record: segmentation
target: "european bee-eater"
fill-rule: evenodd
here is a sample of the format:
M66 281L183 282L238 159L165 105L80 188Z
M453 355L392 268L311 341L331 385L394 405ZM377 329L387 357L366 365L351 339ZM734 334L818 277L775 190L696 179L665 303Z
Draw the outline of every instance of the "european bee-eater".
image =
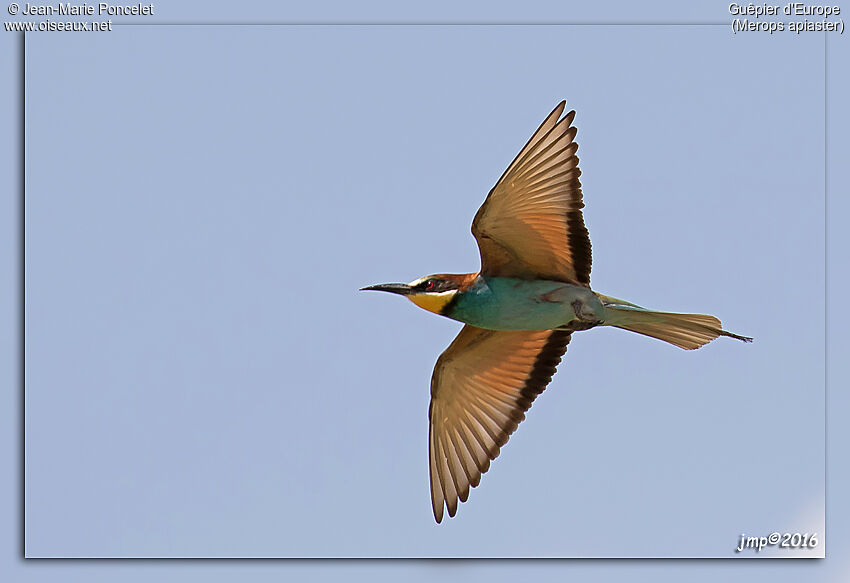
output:
M472 231L480 250L481 268L478 273L429 275L410 282L374 285L363 288L403 295L421 308L466 324L437 361L431 380L429 443L431 499L436 522L443 520L444 504L450 516L455 516L459 501L466 502L471 487L476 487L535 399L550 382L574 332L602 325L613 326L660 339L686 350L696 349L721 335L748 342L753 339L723 331L720 320L710 315L657 312L590 290L591 245L582 214L583 205L573 110L561 118L566 102L561 102L547 117L494 186L473 220Z

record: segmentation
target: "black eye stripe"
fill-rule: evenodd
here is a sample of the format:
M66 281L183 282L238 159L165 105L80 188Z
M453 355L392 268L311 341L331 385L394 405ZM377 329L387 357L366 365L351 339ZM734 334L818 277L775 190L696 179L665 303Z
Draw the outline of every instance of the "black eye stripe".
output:
M417 285L416 289L424 292L437 293L454 289L455 287L454 283L450 281L432 278L424 281Z

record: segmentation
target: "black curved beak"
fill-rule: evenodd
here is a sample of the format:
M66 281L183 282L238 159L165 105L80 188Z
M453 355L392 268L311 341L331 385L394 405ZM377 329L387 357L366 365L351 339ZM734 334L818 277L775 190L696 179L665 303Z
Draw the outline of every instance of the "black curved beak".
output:
M381 284L373 285L361 288L360 291L382 291L402 295L409 295L412 290L409 285L401 283L389 283L387 284Z

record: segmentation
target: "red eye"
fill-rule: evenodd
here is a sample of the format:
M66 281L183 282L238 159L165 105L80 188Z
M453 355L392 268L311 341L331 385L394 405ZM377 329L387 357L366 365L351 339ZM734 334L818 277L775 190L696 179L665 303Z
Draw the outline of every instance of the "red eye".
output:
M436 286L436 282L433 280L428 280L426 283L425 287L425 291L432 291L434 290Z

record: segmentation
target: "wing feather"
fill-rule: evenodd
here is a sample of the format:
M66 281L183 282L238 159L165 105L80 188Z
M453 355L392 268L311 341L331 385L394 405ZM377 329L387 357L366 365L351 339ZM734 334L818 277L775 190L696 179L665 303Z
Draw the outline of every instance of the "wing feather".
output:
M435 518L440 523L447 508L449 516L455 515L459 501L466 502L470 489L478 485L480 480L520 422L538 394L542 392L550 381L570 339L570 333L562 331L499 331L485 330L467 325L437 361L432 378L429 437L429 459L432 505Z
M490 193L473 221L472 231L479 245L482 264L482 273L493 276L548 279L580 285L589 286L592 259L590 241L581 210L584 206L579 177L581 173L577 155L576 128L571 126L576 112L572 111L561 118L566 102L561 102L545 120L506 170Z

